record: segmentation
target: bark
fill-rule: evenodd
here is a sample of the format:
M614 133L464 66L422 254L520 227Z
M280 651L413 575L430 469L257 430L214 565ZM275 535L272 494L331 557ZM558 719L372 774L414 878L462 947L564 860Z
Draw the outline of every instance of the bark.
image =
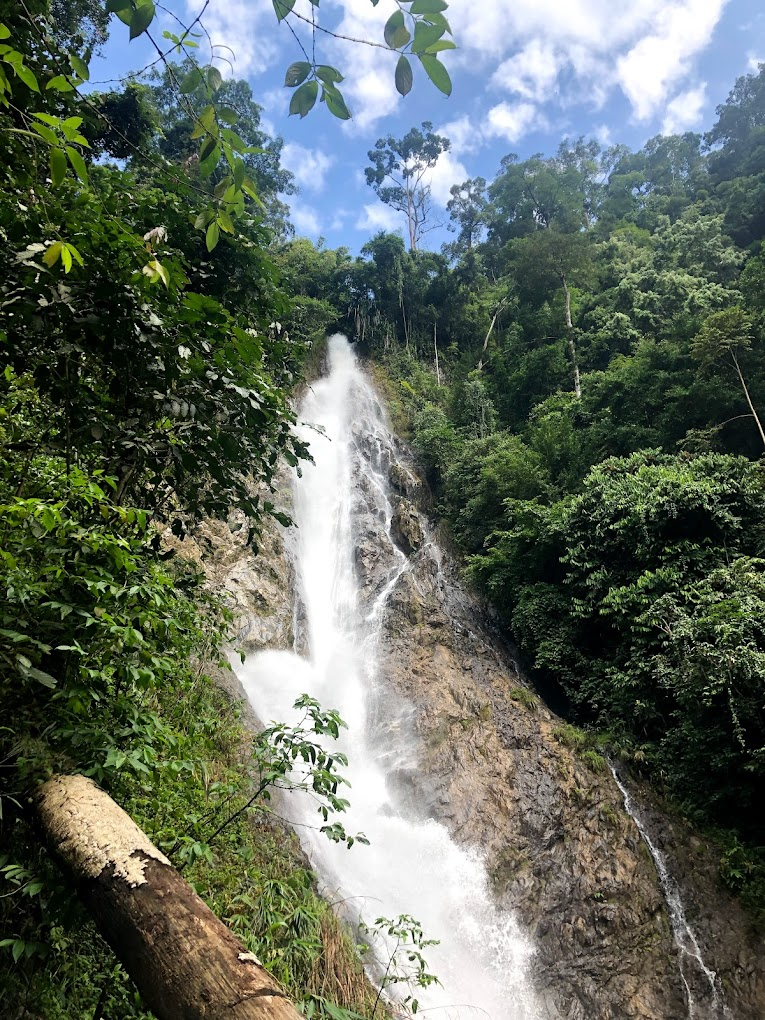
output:
M507 302L503 299L496 308L494 313L482 347L481 356L476 370L481 371L483 366L483 359L487 352L489 341L499 316L501 312L504 308Z
M736 356L732 354L733 361L749 407L759 431L761 439L765 446L765 432L759 417L755 409Z
M52 849L73 871L81 894L101 932L137 986L147 1007L161 1020L300 1020L300 1015L259 962L219 920L125 812L90 779L77 775L54 777L42 786L37 803L38 815Z
M562 272L560 278L564 289L565 295L565 307L567 338L567 343L571 360L575 393L577 398L581 398L581 386L576 347L574 337L574 333L571 315L571 294L564 274Z
M437 384L440 388L441 383L441 379L439 361L437 342L437 324L434 320L434 344L435 366L437 378Z

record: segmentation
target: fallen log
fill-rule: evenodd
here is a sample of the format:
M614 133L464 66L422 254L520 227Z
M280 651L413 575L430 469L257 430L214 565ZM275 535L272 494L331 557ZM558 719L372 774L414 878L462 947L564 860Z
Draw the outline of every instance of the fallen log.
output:
M37 804L38 815L52 849L74 873L80 893L100 931L136 985L147 1007L161 1020L300 1020L300 1015L261 964L221 922L126 813L90 779L79 775L53 777L41 787Z

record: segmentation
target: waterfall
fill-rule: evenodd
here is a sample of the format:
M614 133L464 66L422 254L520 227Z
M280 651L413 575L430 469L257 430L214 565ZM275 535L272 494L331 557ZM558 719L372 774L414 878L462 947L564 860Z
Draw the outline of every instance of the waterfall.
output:
M729 1015L721 997L715 972L705 963L697 937L686 917L682 898L677 884L669 872L664 854L655 844L628 791L619 777L613 764L609 763L610 769L623 797L625 809L635 823L653 859L668 908L673 938L678 951L678 964L686 995L689 1020L716 1020Z
M411 563L391 538L393 510L388 473L397 456L380 403L344 337L335 335L329 344L329 373L307 393L299 414L315 428L305 431L316 464L304 466L294 483L295 561L301 604L298 649L307 649L305 658L294 652L265 651L252 656L236 670L260 719L292 722L294 698L306 691L327 708L336 708L348 725L340 744L348 759L350 809L341 817L348 833L363 831L371 844L347 849L316 832L316 805L306 796L287 795L285 807L332 901L343 902L351 922L373 925L377 917L413 916L422 924L426 937L440 942L423 950L430 970L441 983L412 991L428 1019L481 1017L496 1020L531 1020L539 1016L528 973L532 949L512 916L495 905L480 851L455 845L445 827L435 821L408 818L396 796L395 771L416 766L418 749L411 721L413 709L387 689L376 655L387 603ZM354 567L362 521L378 534L382 567L378 584L363 592ZM394 946L386 946L377 965L369 963L370 976L379 980ZM395 985L385 989L393 1000L404 993Z

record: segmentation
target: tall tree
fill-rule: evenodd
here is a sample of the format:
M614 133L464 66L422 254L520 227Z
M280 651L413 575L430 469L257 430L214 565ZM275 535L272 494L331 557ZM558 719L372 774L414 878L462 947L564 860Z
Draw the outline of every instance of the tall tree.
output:
M457 232L457 239L453 244L445 246L444 251L455 257L471 252L479 241L485 228L485 211L487 207L486 190L486 182L484 178L479 177L465 181L459 185L453 185L450 189L451 198L446 206L452 222L449 226L450 231Z
M402 139L395 139L391 136L378 139L373 150L367 152L372 165L365 170L366 180L383 203L406 215L410 250L416 250L423 234L438 224L426 225L431 211L430 186L427 182L428 172L433 169L442 153L448 151L451 143L446 137L435 134L432 130L432 123L424 121L421 130L413 127Z
M752 322L739 307L731 307L712 314L704 323L693 344L692 352L705 365L710 365L720 361L727 361L734 369L744 393L750 412L755 422L764 446L765 446L765 431L754 405L739 362L739 355L750 348L752 340Z

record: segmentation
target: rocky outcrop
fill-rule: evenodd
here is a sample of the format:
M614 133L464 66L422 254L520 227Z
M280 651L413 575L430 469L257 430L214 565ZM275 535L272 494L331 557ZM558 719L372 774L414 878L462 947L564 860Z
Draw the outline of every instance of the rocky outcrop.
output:
M380 687L394 689L408 706L401 724L416 730L420 751L416 760L395 771L395 783L410 812L442 820L460 842L482 848L499 898L514 910L537 945L536 978L548 1016L570 1020L679 1020L690 1015L664 899L653 863L604 760L593 751L577 752L577 733L548 710L521 675L511 647L502 639L483 605L464 588L455 566L429 536L428 525L411 504L394 499L394 516L388 533L371 518L361 523L366 548L388 549L388 571L395 571L399 552L409 555L408 564L386 604L378 670ZM679 823L664 821L655 809L652 816L687 896L689 921L696 924L705 959L718 973L729 1016L743 1020L765 1015L765 989L761 944L752 938L739 908L716 882L714 854ZM722 1013L707 984L692 988L698 1020L720 1020ZM401 726L389 723L381 733L381 744L389 755ZM379 584L371 583L365 596L371 601ZM379 574L384 556L374 559ZM398 753L407 758L403 740Z
M421 508L426 504L425 488L405 450L357 427L353 437L369 468L355 481L355 567L367 619L379 612L383 621L377 646L377 689L371 712L378 754L396 763L390 774L395 800L411 815L442 821L458 841L483 850L499 901L513 910L536 944L535 976L546 1020L682 1020L690 1015L663 894L652 859L602 758L577 747L578 736L546 707L519 670L513 648L502 638L488 610L462 584L456 564L442 551ZM708 965L717 972L730 1020L750 1020L765 1015L763 945L750 934L744 915L717 882L715 852L681 823L666 819L647 799L644 808L672 867ZM206 526L198 542L210 549L216 579L231 599L246 649L300 647L300 614L289 550L290 534L274 524L265 531L257 558L252 557L236 523ZM722 1020L721 1010L702 983L693 987L696 1020Z
M211 588L224 598L233 613L235 646L249 653L265 648L288 649L294 644L295 583L293 561L288 549L295 535L271 517L264 517L258 535L254 537L243 514L234 510L226 521L205 519L182 542L167 533L164 541L187 560L198 563L204 571ZM290 513L292 496L290 472L286 465L280 468L275 481L276 492L267 494L281 512Z

